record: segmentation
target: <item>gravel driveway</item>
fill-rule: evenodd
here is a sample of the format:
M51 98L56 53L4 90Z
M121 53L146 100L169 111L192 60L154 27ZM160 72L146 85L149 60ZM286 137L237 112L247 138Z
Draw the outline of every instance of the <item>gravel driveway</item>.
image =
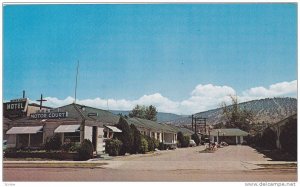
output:
M91 168L9 168L3 168L3 177L4 181L205 181L209 182L214 181L297 181L297 170L295 167L291 168L272 167L264 168L259 167L258 164L266 164L271 166L274 164L286 164L286 162L277 162L271 161L262 154L258 153L255 149L247 146L230 146L218 149L215 153L198 153L205 148L204 147L183 148L174 150L156 152L151 154L116 157L112 160L106 161L89 161L97 163L107 163L107 165Z

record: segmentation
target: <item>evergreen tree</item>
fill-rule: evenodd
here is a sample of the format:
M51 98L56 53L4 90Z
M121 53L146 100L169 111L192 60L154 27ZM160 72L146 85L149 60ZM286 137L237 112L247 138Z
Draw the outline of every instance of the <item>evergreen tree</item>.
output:
M157 111L155 106L151 105L147 107L148 106L144 106L136 105L129 114L129 117L135 117L139 118L146 119L154 121L158 120L157 119Z
M200 144L200 139L198 135L199 134L194 133L191 137L192 140L194 140L197 146Z
M141 143L142 136L138 129L132 124L131 123L130 127L133 134L133 144L131 149L131 153L133 154L140 153L141 151L142 141Z
M157 117L157 111L155 106L150 105L149 107L146 107L145 116L145 118L149 120L156 121L157 119L156 115Z
M133 117L144 118L145 114L145 108L144 106L136 105L129 114L129 117Z
M122 143L122 146L120 151L120 155L125 155L123 154L130 153L131 151L131 150L133 143L133 137L131 129L127 122L124 118L125 117L121 116L117 125L115 126L118 128L123 131L121 133L117 133L115 134L115 138L119 139Z
M184 136L182 132L181 131L177 133L177 140L179 144L179 147L181 147L183 142L184 142Z

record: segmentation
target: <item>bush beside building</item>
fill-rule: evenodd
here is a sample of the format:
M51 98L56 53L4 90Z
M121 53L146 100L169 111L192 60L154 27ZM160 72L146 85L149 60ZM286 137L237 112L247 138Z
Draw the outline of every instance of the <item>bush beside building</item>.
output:
M122 146L122 142L120 140L116 139L108 139L107 141L106 139L105 149L106 153L107 153L111 156L116 156L120 155L120 151Z

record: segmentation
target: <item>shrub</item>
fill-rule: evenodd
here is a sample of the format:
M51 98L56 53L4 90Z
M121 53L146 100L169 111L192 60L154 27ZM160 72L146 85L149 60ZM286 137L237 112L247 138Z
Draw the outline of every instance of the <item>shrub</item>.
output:
M143 136L143 139L144 137L147 141L148 145L148 151L154 151L155 149L155 144L152 138L148 136Z
M66 152L69 152L71 148L72 147L76 144L72 142L67 142L63 144L62 143L61 149Z
M133 136L131 130L131 129L128 124L126 120L125 120L123 116L121 116L117 125L115 126L118 128L123 131L120 133L116 133L114 137L118 139L122 142L122 146L120 151L120 155L125 155L125 153L130 153L132 148L133 142Z
M184 136L183 138L183 142L181 142L181 147L188 147L189 146L190 138L189 136Z
M144 137L143 139L142 137L141 142L140 152L144 154L145 153L148 151L148 143L146 139Z
M121 153L120 152L122 146L122 142L120 140L116 139L108 139L107 141L106 139L105 146L105 152L109 154L111 156L117 156Z
M47 140L44 146L46 148L44 149L48 151L53 150L60 150L62 142L61 144L61 138L59 134L54 134L52 137Z
M11 148L6 148L4 152L8 153L9 152L17 152L17 148L13 147L9 147Z
M197 146L200 144L200 139L198 135L198 133L197 135L196 133L192 135L191 138L192 139L194 140Z
M92 158L93 156L93 146L91 141L87 139L84 139L80 146L79 150L78 151L78 156L79 160L87 160Z
M269 128L266 128L263 133L261 140L261 143L264 148L271 149L276 149L276 135L274 131Z
M160 143L159 140L157 140L153 138L151 138L155 146L154 145L154 149L158 148Z
M159 141L154 139L155 138L152 138L148 136L144 135L143 138L145 138L147 140L148 146L148 151L155 151L155 149L159 147Z
M80 148L80 143L74 143L70 148L70 150L68 151L73 152L78 152Z
M166 148L167 148L163 142L160 142L158 148L160 150L166 150Z
M189 145L190 137L188 136L184 136L182 132L179 132L177 133L178 147L188 147Z
M69 152L78 152L80 147L80 143L71 142L67 142L63 144L62 145L61 147L62 151Z

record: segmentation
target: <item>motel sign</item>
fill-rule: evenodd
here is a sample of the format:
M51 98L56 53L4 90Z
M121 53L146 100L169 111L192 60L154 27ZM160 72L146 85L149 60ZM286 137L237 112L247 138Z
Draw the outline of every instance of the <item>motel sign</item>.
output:
M19 117L26 116L27 106L28 108L28 99L26 98L21 98L23 99L18 99L12 100L9 102L4 103L3 106L4 116L10 118L15 117Z

